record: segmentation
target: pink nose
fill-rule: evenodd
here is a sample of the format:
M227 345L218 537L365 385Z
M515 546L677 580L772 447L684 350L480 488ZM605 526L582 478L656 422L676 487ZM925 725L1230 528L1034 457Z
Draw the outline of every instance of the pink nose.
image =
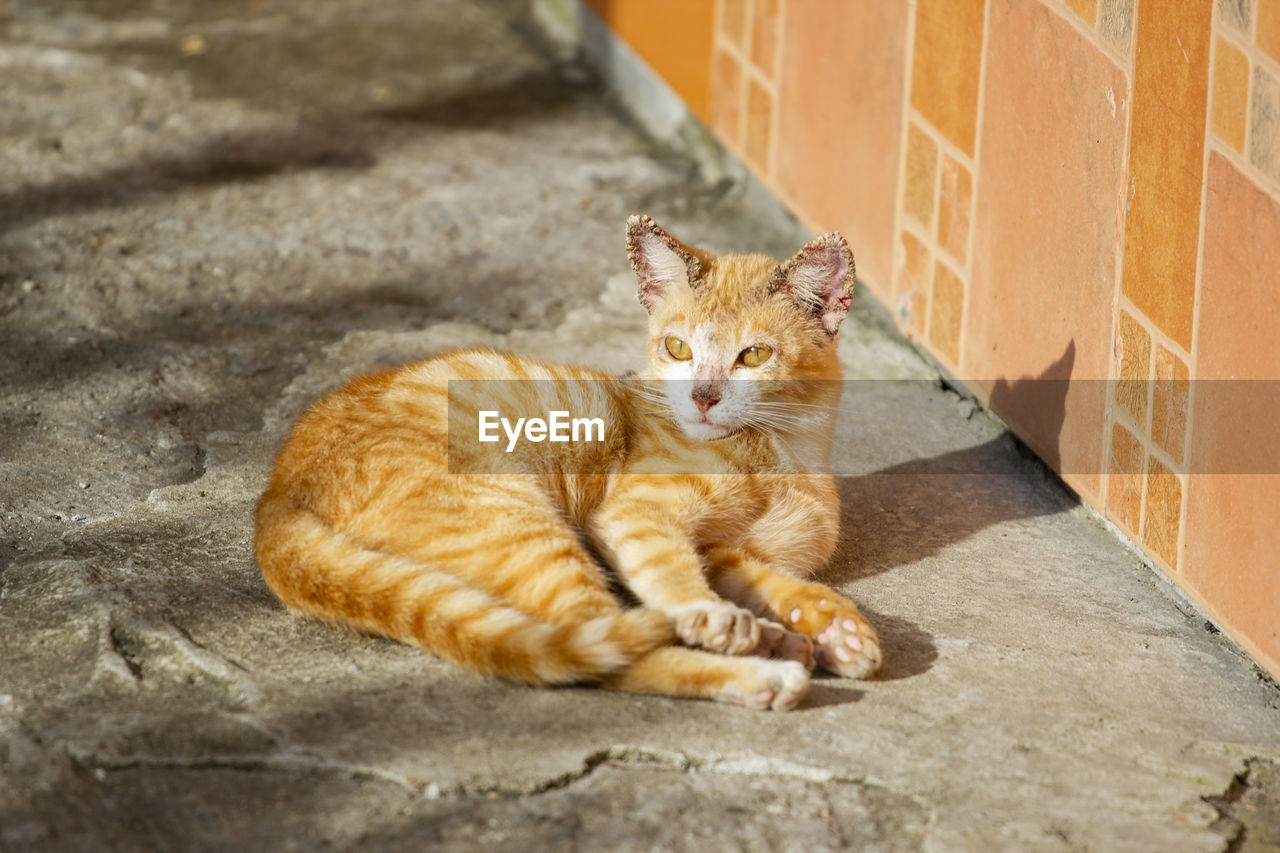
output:
M691 395L694 402L702 414L706 414L709 410L721 400L721 396L718 390L710 386L704 386L694 389Z

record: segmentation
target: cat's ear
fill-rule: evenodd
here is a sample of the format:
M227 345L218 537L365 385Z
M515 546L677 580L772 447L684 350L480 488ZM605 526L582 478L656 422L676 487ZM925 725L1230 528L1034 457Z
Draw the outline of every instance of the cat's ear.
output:
M713 257L708 253L689 246L671 236L647 215L631 215L627 220L626 243L629 260L638 280L638 298L648 311L652 311L672 288L691 287L701 277Z
M855 269L853 255L844 237L836 232L829 232L809 242L794 255L774 269L770 280L771 290L787 292L797 304L817 318L827 333L834 337L851 305L855 276Z

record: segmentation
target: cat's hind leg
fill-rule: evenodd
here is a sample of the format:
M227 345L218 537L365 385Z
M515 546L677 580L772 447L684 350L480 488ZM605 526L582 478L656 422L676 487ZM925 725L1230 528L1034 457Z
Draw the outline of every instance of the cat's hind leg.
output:
M425 499L406 498L397 505L398 524L379 526L388 549L436 566L500 601L542 622L561 624L580 622L620 610L620 601L611 589L605 572L555 506L544 487L531 477L474 479L445 475Z
M258 505L255 553L265 580L281 601L304 612L409 643L479 671L533 684L557 684L592 681L626 666L649 651L672 640L671 626L665 614L643 609L623 610L613 601L580 603L570 618L556 619L519 608L429 561L362 542L345 531L335 529L307 508L297 506L286 492L270 487Z
M429 471L409 488L389 494L348 520L349 535L336 538L363 553L393 556L378 564L399 567L393 574L405 607L383 609L420 611L412 630L392 628L387 617L371 619L361 626L411 642L478 670L537 684L592 681L627 664L650 649L674 640L667 615L642 608L624 610L601 565L593 558L539 480L524 476L473 478ZM378 598L368 590L377 573L356 571L366 589L361 599ZM349 555L344 562L358 569L361 560Z
M803 665L795 661L771 660L747 656L729 656L680 647L661 647L647 653L622 670L605 677L602 683L606 688L630 692L707 699L763 710L791 710L802 699L809 687L809 672Z

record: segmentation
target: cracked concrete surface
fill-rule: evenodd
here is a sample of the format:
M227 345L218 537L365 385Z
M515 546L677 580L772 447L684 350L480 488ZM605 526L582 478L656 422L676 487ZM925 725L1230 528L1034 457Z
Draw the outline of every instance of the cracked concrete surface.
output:
M933 381L935 374L860 303L841 347L851 377L884 381L850 384L840 440L845 539L829 580L864 603L886 642L886 672L873 682L818 681L801 709L786 715L584 689L534 690L477 678L412 649L288 615L272 599L251 561L251 508L290 420L311 400L350 374L459 346L485 344L622 371L639 359L643 324L620 244L625 214L642 209L691 242L787 255L805 236L791 220L732 186L703 186L689 162L644 140L580 74L547 58L531 38L524 2L325 0L203 4L190 0L7 0L0 16L0 849L526 849L1219 850L1274 844L1280 695L1220 637L1215 636L988 419Z

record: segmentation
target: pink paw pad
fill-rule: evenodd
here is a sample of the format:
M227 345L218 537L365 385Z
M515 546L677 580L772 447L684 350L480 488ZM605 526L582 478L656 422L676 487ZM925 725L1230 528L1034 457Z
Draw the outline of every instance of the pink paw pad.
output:
M785 711L794 708L806 694L809 686L809 674L802 665L794 661L759 660L750 665L750 670L742 674L737 682L729 685L721 699L742 706L763 710Z
M819 597L806 606L791 606L786 610L789 627L814 638L816 663L826 670L842 677L857 678L867 677L879 668L881 661L881 652L875 630L858 612L852 602L834 597Z
M756 617L748 611L727 603L709 602L681 608L673 616L676 634L685 644L731 655L750 654L760 643L760 625Z
M756 656L778 660L788 660L800 663L808 670L812 670L816 664L814 656L814 646L812 640L803 634L792 631L780 624L760 618L760 643L752 653Z

